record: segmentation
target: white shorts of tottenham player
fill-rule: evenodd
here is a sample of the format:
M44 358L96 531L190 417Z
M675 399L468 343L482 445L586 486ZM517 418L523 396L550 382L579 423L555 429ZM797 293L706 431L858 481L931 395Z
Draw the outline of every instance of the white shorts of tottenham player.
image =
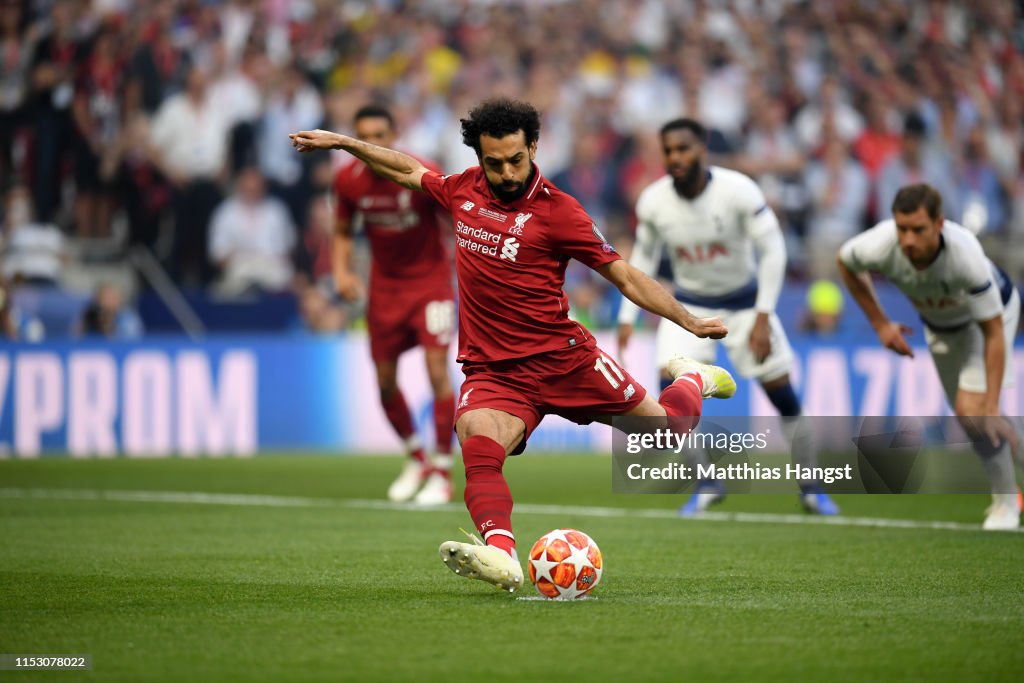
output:
M720 317L730 331L724 339L716 340L698 338L672 323L663 319L659 325L656 337L656 359L658 368L664 368L672 357L681 355L705 363L714 363L716 356L716 344L723 344L736 373L745 378L764 382L780 378L791 370L794 358L792 348L778 317L774 312L770 316L771 352L762 364L757 362L749 346L749 337L754 325L757 314L755 309L732 310L709 308L687 303L687 307L696 317Z
M984 339L979 325L971 323L954 330L941 331L925 326L925 337L932 357L950 405L954 405L957 390L962 389L969 392L984 393L986 389L986 379L984 355ZM1002 315L1006 348L1006 358L1002 388L1012 387L1014 382L1014 341L1018 327L1021 303L1015 288L1004 308Z

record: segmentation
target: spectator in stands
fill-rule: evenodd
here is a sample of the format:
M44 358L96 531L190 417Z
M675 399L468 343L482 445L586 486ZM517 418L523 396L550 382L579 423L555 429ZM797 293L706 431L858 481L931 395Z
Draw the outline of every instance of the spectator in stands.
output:
M126 112L126 119L114 142L105 149L101 169L101 177L106 181L114 184L117 197L128 223L128 245L140 245L152 250L158 258L165 260L169 254L158 253L158 245L165 214L171 203L172 189L154 162L148 151L150 144L150 122L142 110L131 113Z
M809 272L812 278L825 278L838 276L835 261L835 255L839 247L849 238L863 229L870 187L867 174L862 166L851 157L846 143L839 136L834 136L826 143L823 159L812 163L808 168L804 180L810 202L806 240Z
M258 168L251 166L239 171L233 194L217 207L212 220L209 238L209 259L218 269L220 276L217 286L218 293L227 296L237 296L253 290L270 292L285 291L291 282L293 274L292 253L296 243L296 230L286 206L277 198L267 195L264 178Z
M599 225L606 226L609 222L609 213L621 205L618 195L618 179L616 174L618 167L609 159L611 150L605 149L605 140L599 131L589 128L578 128L576 132L571 166L552 177L551 182L561 190L573 196L580 202L584 209Z
M31 97L28 114L33 127L32 188L35 215L42 221L52 221L61 205L61 190L69 153L72 148L73 129L70 110L74 93L75 70L83 61L87 53L87 44L76 32L78 2L56 2L51 5L49 30L36 45L30 61Z
M898 189L904 186L924 182L934 187L944 199L944 206L946 214L953 218L960 215L955 186L951 171L952 160L939 150L928 146L925 121L918 113L912 112L905 117L900 154L890 159L880 171L875 188L875 206L881 211L885 211L885 207L890 207Z
M324 112L321 96L308 80L300 64L292 62L281 68L275 78L276 82L269 93L263 117L259 124L257 147L260 168L268 181L271 193L283 200L291 213L293 222L298 225L305 224L305 213L312 196L306 166L312 162L293 153L288 136L293 130L315 128L323 120Z
M1005 199L997 172L989 160L984 132L980 125L970 131L964 145L963 161L959 169L957 186L961 216L950 216L962 225L976 234L987 234L1000 230L1004 227L1006 214Z
M140 90L141 107L149 114L154 114L168 98L179 93L185 86L192 64L189 54L174 39L181 34L175 27L176 20L177 2L161 0L152 5L152 17L147 17L144 10L139 11L145 22L140 29L139 46L131 60L130 71L132 80Z
M830 75L822 81L821 89L816 100L802 108L794 121L794 129L806 153L813 153L820 149L829 133L835 134L848 143L852 143L861 134L864 124L863 117L847 100L846 94L836 75Z
M150 132L150 153L153 161L173 187L172 204L175 223L170 269L172 274L188 284L207 283L213 275L203 254L211 214L222 198L221 188L226 172L229 120L225 113L214 108L208 100L207 75L200 67L190 69L185 91L166 100L155 115Z
M114 205L112 178L105 178L101 172L102 159L106 151L115 141L121 130L121 94L124 90L126 78L126 63L121 54L122 37L114 24L103 26L95 38L89 58L80 66L72 108L72 116L75 127L74 145L75 153L75 232L81 237L104 237L108 235Z
M64 236L58 227L50 222L35 222L30 192L26 186L16 186L7 193L4 221L4 243L2 269L2 277L11 283L47 286L57 286L66 257Z
M137 339L143 336L143 324L137 312L125 304L123 293L119 287L111 283L103 283L97 288L94 298L83 314L80 324L80 334L88 336L97 335L112 339Z
M35 41L35 31L30 29L29 17L24 4L21 0L3 0L0 4L0 187L7 187L11 184L14 173L16 141L24 124L24 110L29 64ZM20 136L19 146L24 150L24 136Z

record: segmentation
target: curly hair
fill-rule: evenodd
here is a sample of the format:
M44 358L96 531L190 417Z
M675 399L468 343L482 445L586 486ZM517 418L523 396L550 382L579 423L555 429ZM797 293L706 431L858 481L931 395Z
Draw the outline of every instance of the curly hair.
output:
M699 122L694 119L688 118L678 118L665 123L661 128L659 132L662 138L668 133L677 130L688 130L703 144L707 145L708 133L705 127Z
M460 119L463 140L464 144L474 149L479 159L481 155L480 135L485 135L499 139L523 130L527 147L539 139L540 123L540 114L530 103L504 98L492 98L484 101L471 110L468 118Z

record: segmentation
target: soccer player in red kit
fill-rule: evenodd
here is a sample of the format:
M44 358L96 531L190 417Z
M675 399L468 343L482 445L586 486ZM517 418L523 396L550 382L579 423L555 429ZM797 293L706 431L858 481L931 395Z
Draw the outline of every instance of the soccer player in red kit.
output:
M332 267L338 293L351 302L362 297L362 283L351 267L354 218L361 216L371 253L367 316L371 355L376 369L381 403L387 418L403 442L410 457L397 479L389 486L388 497L394 501L414 500L420 504L442 504L452 500L451 476L454 399L448 368L448 347L454 334L455 314L450 262L442 237L442 227L447 228L447 218L440 216L441 207L430 197L394 183L373 171L367 164L354 159L337 173L334 185L336 204L336 224L332 252ZM427 372L434 396L433 412L436 435L436 453L432 463L426 456L414 426L409 409L397 382L397 361L403 352L419 344L424 347ZM354 133L360 141L390 148L397 135L390 110L377 105L361 107L354 116Z
M456 237L456 271L459 288L459 358L465 377L456 411L456 432L461 444L466 474L465 503L483 541L442 543L440 557L455 573L513 591L522 585L523 573L516 554L511 522L513 501L502 471L506 456L522 451L530 435L545 414L557 414L581 424L597 421L609 424L614 416L634 416L699 418L704 397L731 397L736 383L724 369L679 358L668 365L675 380L657 400L600 348L587 330L569 318L563 284L567 261L573 257L600 273L640 307L667 318L699 337L723 338L728 331L718 318L696 319L659 284L620 258L579 203L546 180L534 164L540 125L538 112L528 103L495 98L478 105L462 123L463 142L475 150L481 165L444 177L406 155L327 131L304 131L291 135L296 150L344 149L400 185L429 193L452 213Z

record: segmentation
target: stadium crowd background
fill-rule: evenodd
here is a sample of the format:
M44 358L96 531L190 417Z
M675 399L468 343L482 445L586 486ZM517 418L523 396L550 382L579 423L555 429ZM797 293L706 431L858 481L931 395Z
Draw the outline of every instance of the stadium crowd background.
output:
M635 226L631 207L641 189L664 172L656 132L667 119L688 114L709 126L714 161L757 178L783 223L789 245L790 302L814 280L832 278L835 249L848 237L883 217L898 186L924 180L941 189L948 216L978 232L992 257L1018 281L1024 273L1024 49L1021 6L1001 0L905 2L890 0L666 2L658 0L389 1L287 0L0 0L0 187L3 193L3 325L6 336L29 340L95 333L128 338L146 331L287 330L336 331L360 325L361 311L337 302L330 283L331 178L342 156L294 154L286 133L319 127L348 132L354 109L372 100L391 106L401 131L399 147L435 160L449 173L477 163L461 140L458 121L476 101L497 93L527 99L544 114L538 163L545 176L578 199L625 255ZM581 267L569 269L567 286L575 316L597 328L612 326L617 302L599 277Z

